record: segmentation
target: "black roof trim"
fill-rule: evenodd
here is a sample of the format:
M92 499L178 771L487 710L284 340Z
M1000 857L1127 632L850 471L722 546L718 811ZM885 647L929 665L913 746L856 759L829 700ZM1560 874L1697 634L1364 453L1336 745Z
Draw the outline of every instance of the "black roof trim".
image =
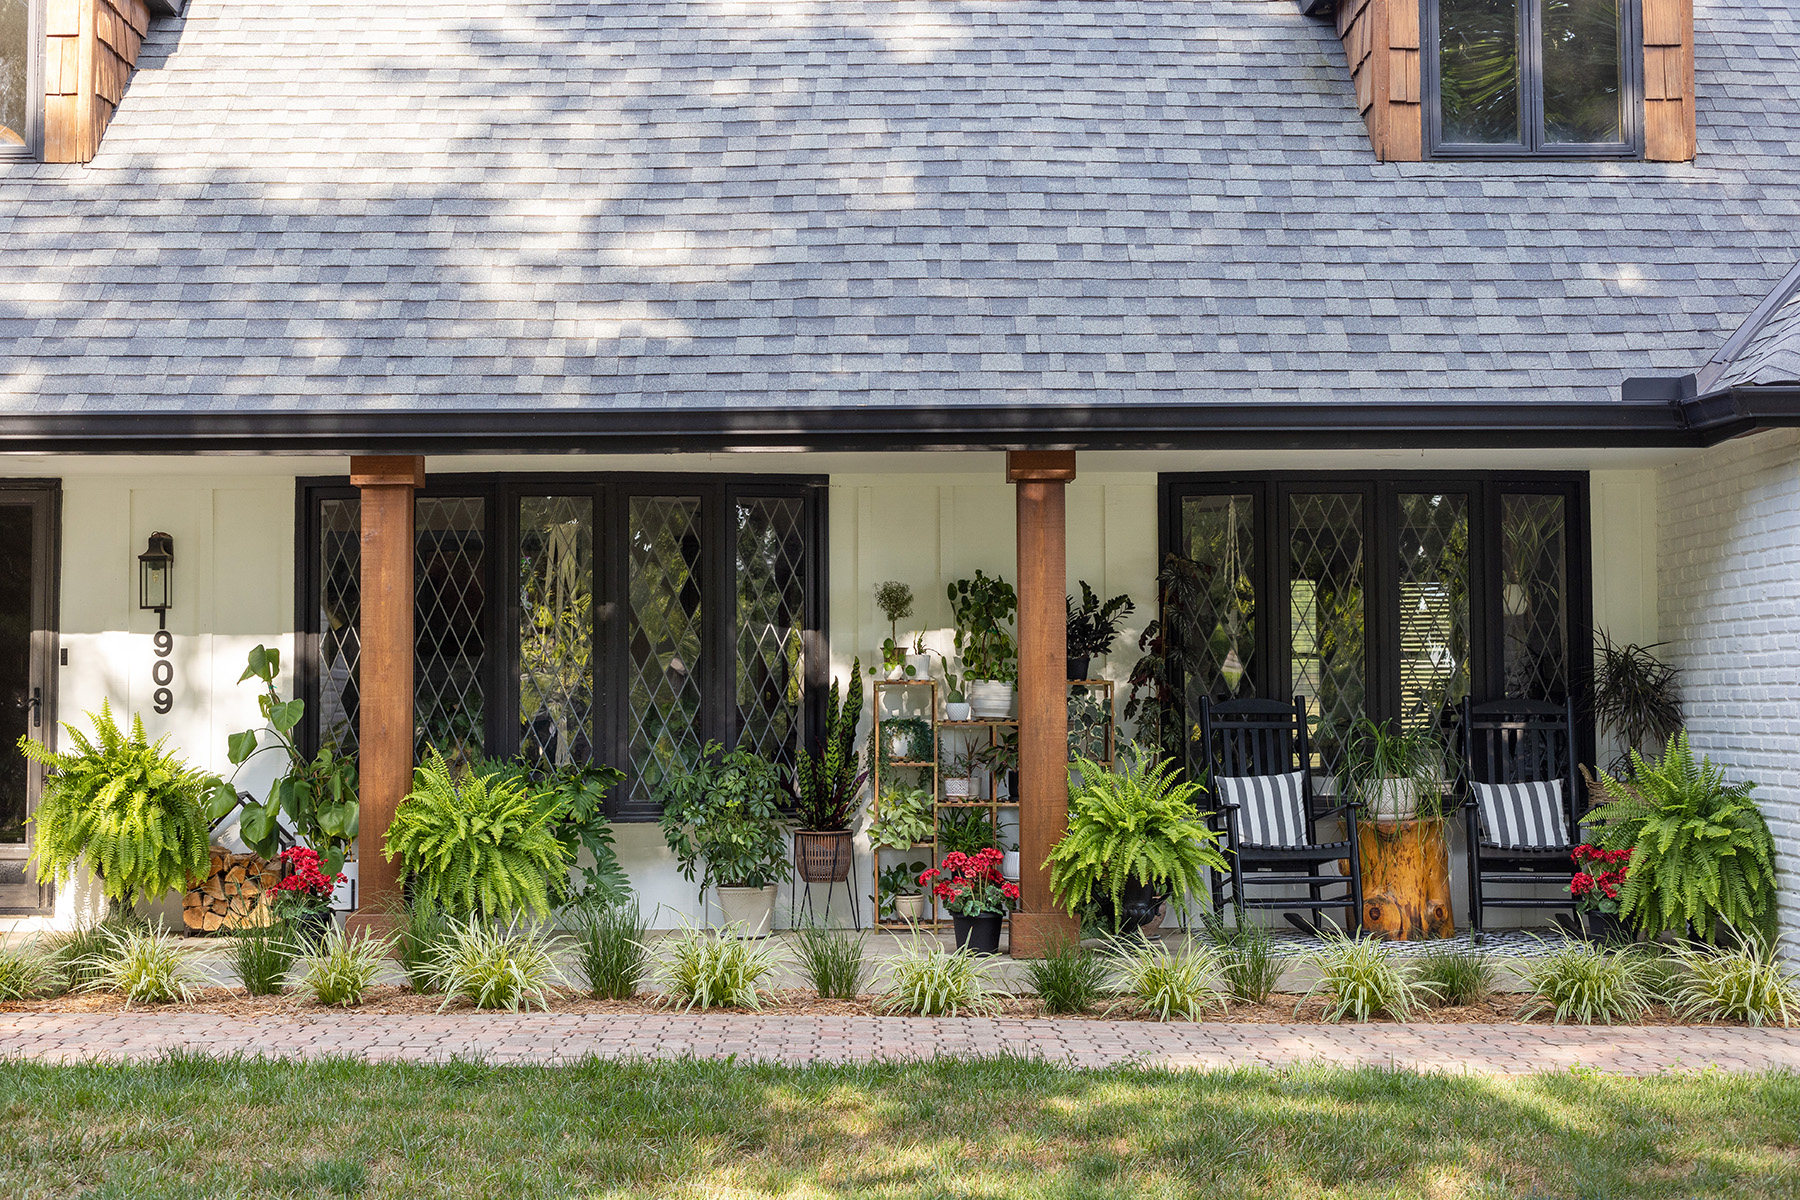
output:
M565 409L418 410L43 414L0 415L0 451L47 453L301 453L305 454L533 452L622 453L795 449L820 451L981 450L1064 448L1102 450L1255 448L1334 449L1485 447L1669 447L1707 444L1714 420L1737 426L1751 410L1675 403L1666 398L1580 404L1509 403L1377 404L1265 403L1261 404L880 406L863 408Z
M1699 435L1701 445L1711 445L1763 429L1800 426L1800 385L1764 385L1735 387L1712 392L1684 402L1681 411L1691 430Z

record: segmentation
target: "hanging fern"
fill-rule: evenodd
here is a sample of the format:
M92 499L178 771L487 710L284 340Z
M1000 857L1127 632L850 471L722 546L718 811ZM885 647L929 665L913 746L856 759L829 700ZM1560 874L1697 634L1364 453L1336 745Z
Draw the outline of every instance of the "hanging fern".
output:
M414 882L418 901L437 905L458 916L474 914L509 919L528 911L541 918L564 896L571 851L556 835L555 824L562 806L555 794L534 790L526 780L466 771L456 776L436 749L415 772L414 789L399 806L386 834L386 858L401 858Z
M1753 783L1726 784L1723 769L1706 757L1696 761L1685 730L1670 738L1661 761L1649 764L1634 750L1630 751L1629 784L1604 773L1600 778L1610 800L1593 810L1586 819L1596 828L1596 843L1607 849L1633 848L1627 875L1619 897L1620 917L1651 936L1691 922L1699 936L1714 941L1719 921L1773 937L1775 891L1772 836L1752 798Z
M19 739L19 751L51 772L34 816L33 854L39 883L61 882L84 856L109 899L127 907L135 893L150 899L190 885L205 874L209 865L207 823L200 807L200 796L213 781L163 748L166 738L150 744L140 719L134 716L129 737L121 732L104 699L97 714L89 714L96 735L92 741L69 723L63 726L76 749L57 754L27 736Z
M1144 752L1127 752L1118 774L1095 762L1078 758L1070 766L1070 774L1081 781L1070 794L1067 831L1047 859L1052 893L1073 915L1084 901L1108 897L1119 912L1124 887L1131 882L1152 885L1172 896L1205 892L1207 868L1227 870L1229 865L1216 845L1220 837L1197 815L1196 798L1201 788L1183 778L1172 759L1156 759Z

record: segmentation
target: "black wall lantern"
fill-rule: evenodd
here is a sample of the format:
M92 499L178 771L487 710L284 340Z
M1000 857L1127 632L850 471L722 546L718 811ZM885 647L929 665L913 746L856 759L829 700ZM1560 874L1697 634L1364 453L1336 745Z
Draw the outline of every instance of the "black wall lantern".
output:
M159 619L159 629L165 628L166 611L170 606L172 591L173 539L168 533L154 532L149 535L146 551L138 556L140 568L140 609L157 611Z

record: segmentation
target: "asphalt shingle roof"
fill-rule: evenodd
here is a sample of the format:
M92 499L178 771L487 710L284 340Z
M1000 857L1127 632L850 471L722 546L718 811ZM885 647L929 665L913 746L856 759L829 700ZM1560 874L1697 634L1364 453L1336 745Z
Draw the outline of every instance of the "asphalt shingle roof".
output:
M1696 163L1374 163L1333 31L1284 0L726 0L715 3L360 0L283 5L195 0L184 20L156 23L127 96L91 166L0 165L0 411L716 405L809 406L1034 402L1609 400L1625 376L1687 372L1704 362L1793 262L1800 220L1800 20L1783 4L1697 0L1700 158Z
M1771 296L1778 302L1720 371L1711 386L1719 388L1730 386L1800 384L1800 268L1796 268L1781 289L1785 296Z

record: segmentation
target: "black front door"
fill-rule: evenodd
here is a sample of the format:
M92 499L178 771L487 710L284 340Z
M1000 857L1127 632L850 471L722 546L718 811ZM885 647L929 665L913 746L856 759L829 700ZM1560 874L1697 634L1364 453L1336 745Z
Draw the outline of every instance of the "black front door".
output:
M54 746L53 670L57 509L58 493L54 484L0 482L0 914L26 914L47 911L52 905L51 888L38 886L27 863L30 830L27 823L42 783L43 771L18 752L19 738L29 736Z

